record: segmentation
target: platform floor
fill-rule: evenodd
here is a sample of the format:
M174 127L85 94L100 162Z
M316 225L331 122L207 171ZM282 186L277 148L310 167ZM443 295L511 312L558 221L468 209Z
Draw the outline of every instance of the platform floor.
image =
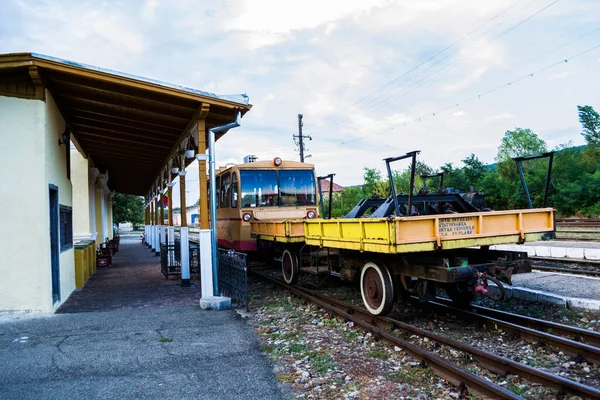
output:
M57 314L34 317L0 316L0 399L78 398L109 399L288 399L276 381L270 361L262 354L252 326L234 311L204 311L199 308L199 288L185 289L178 286L175 280L167 281L160 272L159 259L136 237L121 239L121 250L116 257L112 268L97 271L82 291L73 294Z

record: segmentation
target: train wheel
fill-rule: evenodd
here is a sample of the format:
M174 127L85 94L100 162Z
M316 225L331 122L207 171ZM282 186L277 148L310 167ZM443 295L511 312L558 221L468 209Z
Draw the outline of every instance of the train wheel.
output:
M475 293L470 286L469 282L457 282L455 283L449 283L445 288L447 294L454 304L460 307L464 307L469 305L473 301L475 297Z
M282 272L284 280L287 284L294 284L298 281L299 275L299 270L298 259L296 255L286 249L283 253L282 258Z
M362 298L365 306L370 313L374 315L385 315L390 312L393 306L394 298L394 287L390 272L386 266L381 263L367 262L362 269L360 283Z

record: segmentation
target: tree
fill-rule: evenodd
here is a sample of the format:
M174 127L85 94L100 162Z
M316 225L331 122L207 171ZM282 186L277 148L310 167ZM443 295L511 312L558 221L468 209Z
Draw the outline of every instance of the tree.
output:
M142 197L117 193L113 198L113 221L117 224L126 222L130 222L134 225L143 225L145 221L144 208L144 201Z
M595 146L600 144L600 115L591 106L588 105L584 106L577 106L578 110L579 120L582 125L583 129L581 133L589 144Z
M534 132L529 129L516 128L513 131L507 130L498 149L496 160L500 163L518 157L528 156L541 154L547 152L547 146L544 140L538 137Z
M440 167L440 168L444 175L444 188L451 188L459 190L461 189L464 190L463 185L464 187L465 178L462 169L453 167L455 166L451 163L447 163Z
M475 190L478 190L480 186L480 182L482 178L488 169L487 165L482 162L472 153L471 155L466 158L462 160L464 166L462 170L467 185L473 186ZM466 187L468 188L463 188L465 191L470 188Z
M381 172L374 168L364 168L364 172L363 177L364 183L362 189L364 197L370 197L377 192L377 183L381 181Z

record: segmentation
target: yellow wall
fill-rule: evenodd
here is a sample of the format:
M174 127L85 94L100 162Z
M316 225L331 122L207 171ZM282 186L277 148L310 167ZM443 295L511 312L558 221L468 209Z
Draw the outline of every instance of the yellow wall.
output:
M59 204L72 206L71 184L66 175L66 162L65 145L58 145L58 140L64 129L64 123L49 92L46 91L46 100L29 100L0 96L0 135L2 142L0 149L0 203L4 211L0 233L0 277L0 310L28 310L53 311L66 300L75 287L73 249L60 253L60 282L61 302L52 304L49 222L49 183L58 186Z
M71 179L73 190L73 230L75 236L91 235L90 208L89 171L88 160L82 156L80 152L75 148L71 148Z
M46 122L45 127L46 157L45 164L46 180L47 184L53 184L59 187L59 204L73 207L71 182L67 177L67 161L65 148L70 151L69 145L58 145L58 140L65 129L65 123L50 93L46 90L46 99L45 106ZM53 308L56 309L62 304L75 289L74 248L60 252L60 285L61 301L54 304ZM51 299L51 285L45 285L47 292L47 296ZM48 273L47 278L49 283L51 278L49 266L47 269ZM50 250L48 245L47 247L48 256L46 260L50 260ZM48 192L46 195L46 204L48 204Z

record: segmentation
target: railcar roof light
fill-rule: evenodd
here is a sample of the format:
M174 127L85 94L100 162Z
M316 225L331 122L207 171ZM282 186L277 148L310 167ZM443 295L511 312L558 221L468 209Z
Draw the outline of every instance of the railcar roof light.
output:
M279 166L282 164L282 159L279 157L275 157L273 160L273 164L278 167Z

